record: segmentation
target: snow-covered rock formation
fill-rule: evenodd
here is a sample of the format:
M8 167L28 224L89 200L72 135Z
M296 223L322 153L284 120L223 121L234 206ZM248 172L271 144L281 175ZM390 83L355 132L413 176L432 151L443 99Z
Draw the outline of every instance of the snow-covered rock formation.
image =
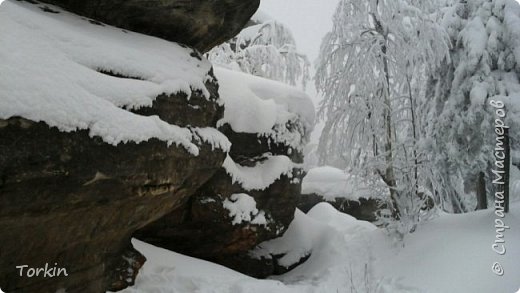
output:
M109 5L119 1L96 1L102 4L94 14L91 1L51 1L83 15L79 16L52 5L33 1L7 0L0 7L0 204L0 287L6 291L35 292L95 292L116 291L132 285L145 258L129 244L134 233L157 243L234 267L249 261L244 255L258 243L280 236L292 221L300 188L299 165L302 161L301 149L312 129L314 114L312 104L305 94L279 83L221 69L214 70L209 62L198 53L230 37L230 28L241 26L252 16L257 1L217 1L193 1L186 19L217 22L227 28L223 31L209 24L201 24L200 31L186 31L193 39L172 33L166 36L149 23L133 26L138 19L123 19L130 8L150 16L142 1L121 1L122 8L109 11ZM17 264L39 269L46 264L66 270L68 275L49 279L42 275L31 278L21 277ZM160 26L169 19L167 13L158 18ZM156 1L170 4L183 1ZM130 30L153 34L148 36ZM171 42L182 42L191 46Z
M103 292L108 289L115 290L131 285L143 259L131 246L129 240L134 231L166 214L211 177L221 165L230 146L229 140L214 128L223 111L211 65L192 49L159 39L98 24L52 6L7 0L0 8L0 76L0 175L0 286L3 290L26 292L54 292L62 288L70 292ZM31 278L21 276L17 264L39 269L46 264L65 269L68 275L50 279L42 274Z
M307 142L314 123L314 109L311 101L306 94L286 85L273 81L217 67L215 73L220 85L220 95L225 107L224 116L219 122L219 129L231 140L231 149L221 168L183 207L140 231L136 235L140 240L184 254L220 263L246 274L258 277L265 277L275 273L275 267L271 261L258 260L250 257L249 251L263 241L281 236L292 221L300 193L302 172L301 167L303 160L302 149Z
M302 181L302 193L298 203L298 207L302 212L307 212L320 202L327 202L334 206L337 210L350 215L359 220L374 222L378 221L378 214L386 207L384 203L389 197L388 191L384 183L380 179L371 181L330 166L324 166L310 169Z

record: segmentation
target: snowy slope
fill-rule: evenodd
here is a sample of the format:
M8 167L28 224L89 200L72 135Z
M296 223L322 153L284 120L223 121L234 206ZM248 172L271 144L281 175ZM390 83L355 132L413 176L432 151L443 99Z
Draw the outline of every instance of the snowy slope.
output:
M441 214L438 218L419 227L417 232L405 238L404 243L396 243L381 230L369 223L360 221L336 211L326 203L319 204L306 215L297 210L295 219L283 237L260 245L263 251L288 252L285 259L288 263L312 251L312 255L307 262L289 273L270 280L257 280L214 264L180 255L134 240L135 247L149 258L137 280L136 286L123 292L150 292L247 293L251 292L296 293L304 292L337 293L365 292L384 293L414 292L451 293L513 293L520 289L520 203L513 203L511 212L505 220L512 228L505 233L507 253L504 257L497 256L491 249L495 235L493 211L489 210L463 215L453 215ZM506 274L502 278L493 274L490 266L496 261L501 261Z
M290 241L285 244L295 244L299 241L304 241L295 247L304 248L314 247L315 252L306 264L279 280L258 280L230 270L224 267L171 252L134 240L134 246L146 256L148 260L137 279L135 287L122 291L126 293L134 292L179 293L189 292L206 293L263 293L270 292L275 293L330 292L350 292L347 286L350 281L345 273L347 256L351 253L346 245L347 239L356 238L357 231L372 231L376 228L367 222L359 222L349 216L337 212L327 204L321 204L306 215L300 212L296 212L296 219L287 232L291 239L284 238L280 242ZM377 291L381 293L389 293L398 291Z
M189 293L193 292L202 293L239 293L244 292L253 293L276 292L296 292L288 290L281 282L265 280L260 281L215 264L185 256L149 245L143 242L137 240L133 240L134 247L146 255L147 261L139 275L135 286L122 291L124 293Z
M184 147L193 154L197 154L199 149L191 142L198 137L190 130L169 124L155 116L147 117L134 114L126 110L152 105L157 95L184 92L189 96L193 90L200 90L209 98L209 92L204 85L211 67L209 62L191 57L193 50L156 38L121 30L113 27L92 23L82 17L63 11L55 6L34 5L27 2L7 0L0 8L0 89L0 120L18 116L38 122L42 121L65 132L88 129L92 137L99 136L106 142L114 145L131 141L140 142L155 138ZM216 146L228 145L224 136L213 130L201 130L205 140L210 141ZM100 71L126 76L131 78L118 78ZM49 8L46 13L42 10L45 6Z
M405 247L397 249L378 249L376 253L378 274L382 276L399 277L407 284L421 288L421 292L430 293L457 292L468 293L516 292L520 287L520 202L512 204L511 214L506 215L504 223L512 228L505 231L505 246L507 250L504 256L497 255L492 249L496 233L494 225L496 217L491 209L464 215L453 215L443 214L437 219L420 227L417 232L408 236L405 240ZM500 262L505 272L503 277L495 275L492 271L492 265L496 262Z

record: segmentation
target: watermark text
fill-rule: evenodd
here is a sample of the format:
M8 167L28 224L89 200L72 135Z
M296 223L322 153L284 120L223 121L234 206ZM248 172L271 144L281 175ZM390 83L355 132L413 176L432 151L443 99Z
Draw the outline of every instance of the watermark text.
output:
M46 263L43 267L34 268L27 265L22 265L16 266L20 277L26 277L30 278L35 277L51 278L60 277L64 277L68 276L67 270L64 268L60 268L56 262L53 266Z
M495 115L496 117L494 125L496 137L496 142L494 152L495 161L493 169L491 170L493 178L492 184L495 185L494 204L495 214L496 217L494 223L496 234L494 241L492 245L492 249L496 254L501 256L505 255L507 250L504 232L511 228L504 223L505 215L505 197L504 186L506 182L504 179L506 175L506 148L505 143L507 130L509 127L505 124L506 112L505 104L501 101L491 100L490 104L495 110ZM504 276L504 270L499 261L492 264L492 272L499 276Z

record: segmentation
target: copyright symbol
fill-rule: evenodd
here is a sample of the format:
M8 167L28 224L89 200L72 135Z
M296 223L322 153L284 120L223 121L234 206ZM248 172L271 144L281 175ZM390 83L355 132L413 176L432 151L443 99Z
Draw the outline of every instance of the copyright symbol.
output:
M493 273L494 273L499 276L503 276L504 274L504 270L501 264L497 262L495 262L492 267L492 269Z

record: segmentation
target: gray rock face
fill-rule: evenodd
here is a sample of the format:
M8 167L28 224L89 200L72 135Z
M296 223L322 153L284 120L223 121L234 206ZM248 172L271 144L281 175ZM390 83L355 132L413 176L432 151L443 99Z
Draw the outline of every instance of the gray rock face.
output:
M82 1L72 0L41 0L43 2L57 5L69 11L115 26L137 32L158 37L185 44L200 51L205 52L235 36L247 23L258 8L260 0L124 0L86 0Z
M301 169L295 168L290 176L284 175L264 190L246 190L239 184L234 182L225 169L221 168L184 206L137 232L135 236L148 243L184 254L218 263L254 277L262 278L275 274L276 270L274 264L268 260L255 260L247 253L262 242L282 236L293 219L301 189L300 181L301 177ZM229 127L225 126L220 130L226 134L232 143L230 155L233 160L243 166L253 167L265 158L266 153L278 155L289 155L288 147L281 144L269 144L267 139L261 138L254 134L234 133ZM233 220L223 203L233 195L243 193L250 195L256 202L258 210L264 211L268 221L268 225L258 225L246 222L238 224L232 224ZM298 151L290 151L290 157L295 163L304 159Z
M108 290L120 290L133 283L136 273L144 261L143 257L131 247L130 240L134 232L185 204L191 196L217 172L225 158L224 152L199 142L200 156L193 156L184 149L173 146L169 147L164 142L153 140L139 144L129 143L116 146L108 145L98 138L91 138L87 131L64 133L41 122L37 123L20 118L12 118L8 120L0 120L0 232L0 287L6 292L54 292L61 288L66 288L68 292L104 292ZM210 100L195 93L188 103L183 95L164 97L157 100L151 108L140 110L144 113L159 116L165 121L179 125L215 126L215 122L222 117L222 108L217 103L216 84L207 84L212 95ZM68 276L55 278L33 277L20 277L16 265L27 265L33 268L44 267L46 263L66 269ZM194 113L191 122L188 116L169 117L167 109L176 113L191 113L190 103L200 104L200 113Z

